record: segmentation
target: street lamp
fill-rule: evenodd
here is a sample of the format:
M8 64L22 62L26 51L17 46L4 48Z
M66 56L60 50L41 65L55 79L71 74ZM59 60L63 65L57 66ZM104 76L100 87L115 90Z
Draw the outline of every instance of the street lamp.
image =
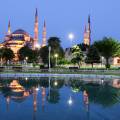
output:
M26 62L26 66L27 64L28 57L25 57Z
M51 46L49 46L49 72L51 67L50 63L51 61L50 62L51 52Z
M55 54L54 56L56 59L56 65L57 67L57 62L58 54Z

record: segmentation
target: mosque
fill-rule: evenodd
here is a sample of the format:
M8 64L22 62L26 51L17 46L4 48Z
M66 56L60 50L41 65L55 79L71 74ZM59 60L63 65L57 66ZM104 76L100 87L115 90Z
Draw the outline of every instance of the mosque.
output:
M14 53L15 56L14 61L18 61L19 60L18 55L18 51L23 47L27 45L28 46L32 49L34 50L39 47L43 47L46 46L47 42L46 33L46 22L44 21L42 36L42 43L40 44L38 43L39 37L39 24L38 15L38 11L37 8L35 14L34 31L34 35L33 37L28 33L24 30L22 29L18 29L13 32L11 32L11 25L9 20L8 27L8 31L4 38L4 41L0 44L0 48L2 47L6 47L11 49ZM85 26L83 42L84 44L90 46L91 44L91 23L90 16L88 16L88 21L86 26ZM115 57L110 59L110 63L113 65L119 66L120 64L120 59L119 57ZM65 58L67 58L67 60L71 60L71 52L70 48L66 48L65 53ZM104 65L106 61L105 60L103 57L102 64Z
M18 59L18 51L23 47L27 45L28 46L32 49L34 50L38 47L42 47L46 46L47 42L46 33L46 24L44 20L43 30L42 37L42 41L41 45L38 44L39 36L39 32L38 27L39 29L38 14L38 10L36 9L35 17L34 30L34 37L30 36L30 34L26 32L26 31L22 29L18 29L13 32L11 32L11 27L10 20L8 26L8 31L4 38L4 41L0 44L0 48L2 47L6 47L12 49L15 55L15 56L14 60L17 61Z

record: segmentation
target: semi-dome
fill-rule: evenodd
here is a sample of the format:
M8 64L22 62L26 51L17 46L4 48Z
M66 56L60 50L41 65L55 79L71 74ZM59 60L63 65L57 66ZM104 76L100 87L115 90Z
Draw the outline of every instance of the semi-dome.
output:
M25 30L21 29L18 29L11 34L21 34L29 36L29 35Z

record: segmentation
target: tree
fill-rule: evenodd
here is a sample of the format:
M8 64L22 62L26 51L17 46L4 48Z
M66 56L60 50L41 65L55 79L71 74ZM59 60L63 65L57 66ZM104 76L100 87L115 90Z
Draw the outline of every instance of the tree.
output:
M94 44L95 46L98 50L101 56L103 56L106 60L106 68L110 68L110 65L109 60L111 57L115 57L120 55L120 43L117 41L111 38L109 38L105 37L104 39L103 37L103 40L95 42Z
M4 48L6 47L0 49L0 58L5 60L6 64L9 59L9 61L12 60L14 58L14 54L12 50L9 48Z
M37 50L33 50L28 47L29 46L25 46L21 48L18 53L19 55L19 60L22 61L27 57L28 57L28 62L36 62L38 58L38 51Z
M79 48L80 46L81 51L88 51L86 50L90 47L86 44L82 43L83 44L78 44Z
M87 56L85 60L85 62L92 65L92 69L93 68L93 64L96 63L100 63L100 57L99 53L97 49L93 44L91 47L90 45L90 48L88 50Z
M57 37L50 37L48 40L48 46L52 47L51 48L51 52L52 58L56 53L59 54L59 58L63 58L64 56L64 51L61 45L61 42L59 38Z
M119 103L119 99L116 98L119 98L120 94L120 90L108 85L109 84L100 85L90 84L86 84L82 87L84 87L84 91L85 90L88 92L89 96L89 101L92 103L99 104L103 106L104 107L108 107L112 106L117 103Z
M72 49L72 56L73 56L71 61L74 65L76 62L76 65L77 63L80 69L80 65L83 59L83 54L79 46L74 46Z
M55 59L55 54L57 54L59 59L62 59L64 56L64 51L60 43L61 43L60 39L57 37L50 37L48 40L48 46L44 47L40 49L40 56L42 59L42 60L45 64L48 63L48 56L49 50L48 49L50 45L51 49L51 67L54 67L55 65L55 61L56 57Z
M5 49L1 48L0 49L0 61L2 66L3 53L3 50Z
M49 53L48 46L44 46L46 47L42 47L39 52L40 54L40 58L41 58L43 63L46 64L48 64L48 55Z
M47 101L52 104L55 104L59 103L60 97L58 89L50 89L50 93L48 93L47 97Z

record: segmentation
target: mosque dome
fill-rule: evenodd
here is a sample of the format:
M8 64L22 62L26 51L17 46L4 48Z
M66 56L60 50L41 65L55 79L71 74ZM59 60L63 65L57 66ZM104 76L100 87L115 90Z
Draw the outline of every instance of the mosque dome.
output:
M19 29L15 30L12 34L20 34L24 35L29 36L29 35L25 30L21 29Z

